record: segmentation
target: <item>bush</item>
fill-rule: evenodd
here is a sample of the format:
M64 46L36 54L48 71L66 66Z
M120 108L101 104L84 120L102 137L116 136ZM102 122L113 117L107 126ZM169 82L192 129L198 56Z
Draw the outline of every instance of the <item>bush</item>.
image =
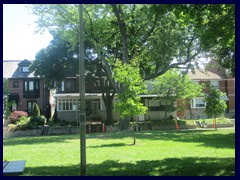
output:
M30 119L30 124L35 125L44 125L46 120L45 116L41 115L39 116L32 116Z
M38 105L36 104L34 104L33 111L32 117L33 116L40 116L40 110Z
M30 121L30 117L29 117L24 116L20 117L19 121L16 122L17 125L28 124Z
M28 114L29 113L22 111L15 111L11 113L11 114L8 118L11 124L15 124L18 120L19 122L19 120L22 116L26 116L27 118Z
M22 131L27 130L31 130L32 128L32 126L28 123L24 124L9 124L8 127L9 131L13 131L22 130Z

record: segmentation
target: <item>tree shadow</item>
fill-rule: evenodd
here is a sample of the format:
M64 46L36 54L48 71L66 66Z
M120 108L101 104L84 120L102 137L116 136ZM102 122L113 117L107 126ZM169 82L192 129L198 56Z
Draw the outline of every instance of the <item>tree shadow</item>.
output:
M217 148L226 148L235 149L235 133L222 134L221 132L209 130L193 130L189 131L189 130L182 131L172 130L166 131L157 131L135 132L115 132L107 133L87 134L86 139L100 138L101 139L118 139L120 140L125 138L134 137L138 140L143 139L148 139L152 141L157 140L170 141L187 142L196 143L200 143L199 146L207 146ZM24 137L3 139L3 145L5 146L28 145L35 144L58 143L70 143L69 140L80 139L79 134L73 134L69 135L58 135L44 136L30 137L32 138ZM115 143L111 145L102 145L99 147L109 147L124 146L128 144L124 143ZM208 132L210 131L214 132L210 134L204 132ZM100 146L92 146L92 148L96 148Z
M130 146L128 144L122 143L114 143L110 144L105 144L93 146L88 146L88 148L97 148L110 147L117 147L126 146Z
M111 160L107 160L99 164L87 164L87 176L235 176L235 158L206 158L188 157L186 158L168 158L161 160L145 160L137 161L132 163L128 162L122 162ZM66 166L53 166L31 167L26 167L23 175L39 176L43 175L50 176L80 176L80 167L79 163L74 165Z
M200 143L199 147L200 146L205 146L217 148L222 148L235 149L235 133L231 133L223 134L221 132L209 130L196 130L192 131L186 130L188 131L174 131L154 132L150 132L140 135L142 134L135 134L136 139L148 139L155 140L174 141L183 142L196 143ZM210 131L214 132L210 134L204 133Z
M40 144L53 143L64 143L62 142L69 143L68 140L80 139L79 135L73 134L75 135L57 135L43 136L27 137L18 137L3 139L3 145L6 146L10 146L25 145Z

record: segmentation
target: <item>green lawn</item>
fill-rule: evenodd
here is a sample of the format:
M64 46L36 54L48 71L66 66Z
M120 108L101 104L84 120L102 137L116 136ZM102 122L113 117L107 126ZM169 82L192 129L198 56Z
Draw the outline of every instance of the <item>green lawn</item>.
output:
M123 176L127 175L132 176L222 176L235 175L235 130L196 130L148 131L131 133L121 132L104 133L86 135L87 155L87 176ZM8 138L3 140L4 144L4 154L3 158L6 160L27 160L24 175L37 176L45 175L52 176L56 175L67 176L76 176L80 175L80 144L79 135L62 135L60 136L44 136L38 137ZM132 146L134 135L137 140L137 144Z

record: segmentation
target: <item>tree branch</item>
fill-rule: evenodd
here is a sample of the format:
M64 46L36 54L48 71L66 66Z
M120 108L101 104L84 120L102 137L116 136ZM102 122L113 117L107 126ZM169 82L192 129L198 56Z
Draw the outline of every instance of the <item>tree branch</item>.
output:
M127 31L126 24L124 20L123 13L120 5L112 4L113 11L117 19L117 23L118 23L122 39L123 47L123 62L125 63L129 63L128 52L128 44L127 40L128 42Z

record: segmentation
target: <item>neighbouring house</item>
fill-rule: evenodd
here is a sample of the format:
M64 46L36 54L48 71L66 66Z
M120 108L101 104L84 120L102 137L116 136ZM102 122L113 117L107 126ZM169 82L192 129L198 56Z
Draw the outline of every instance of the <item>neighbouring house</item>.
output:
M62 81L62 82L60 87L56 89L54 96L56 100L56 105L57 109L58 117L61 120L72 121L76 121L78 120L78 116L79 106L78 108L79 100L79 76L77 75L70 75L64 79L66 80ZM102 96L102 91L100 87L100 77L96 75L95 75L93 80L93 76L91 79L86 78L85 85L85 99L86 105L85 103L86 113L86 120L93 120L106 121L106 109ZM115 121L118 113L114 112L113 112L113 118ZM103 77L101 77L105 80L102 82L110 84L109 83L104 75Z
M54 96L56 99L56 105L59 119L69 121L77 121L78 117L78 113L79 93L79 76L69 76L61 83L61 87L57 89ZM89 80L85 82L85 87L86 95L85 93L86 107L86 121L97 120L106 121L107 116L106 107L103 100L102 96L102 92L100 88L99 89L100 82L100 76L95 75L93 80ZM145 95L141 95L141 102L149 109L145 115L139 115L139 121L150 120L156 120L163 119L165 115L165 111L164 111L166 104L160 104L159 106L159 101L156 100L156 95L147 94ZM120 113L113 109L113 120L117 122L120 118ZM107 80L106 76L102 76L101 78L105 78L104 79L103 83L108 84L111 83ZM168 112L166 117L170 117L173 113ZM113 105L118 100L115 95ZM173 104L169 102L167 105L173 106Z
M76 74L72 74L65 78L65 79L61 84L60 88L57 89L54 95L56 101L56 105L59 119L69 121L77 121L78 119L79 88L79 78ZM206 69L207 71L196 70L196 74L189 73L190 78L196 83L201 83L210 84L218 88L222 91L227 93L228 115L234 115L235 111L235 79L229 77L224 69L218 70L216 73L216 68L210 68L211 63L216 64L210 61L209 65ZM100 87L101 78L104 78L104 84L110 84L107 80L106 76L99 76L95 74L92 80L87 80L87 74L86 77L85 87L86 113L86 120L97 120L106 121L106 108L102 96L102 91ZM143 94L145 95L140 95L141 101L147 108L147 113L143 115L139 115L139 121L150 120L159 120L165 118L165 109L171 106L175 107L180 104L176 102L164 102L159 104L159 102L157 99L157 95L151 94ZM195 119L204 118L208 118L204 113L205 105L204 100L203 102L204 97L197 97L190 100L190 104L186 107L187 109L181 112L167 112L167 118L170 118L171 116L176 114L180 117L186 119L192 118ZM120 114L113 109L113 120L117 122L120 118ZM114 102L118 101L117 96L114 97ZM204 92L207 92L207 89L204 89ZM151 89L150 85L147 89Z
M211 60L207 65L205 69L206 70L201 70L197 69L196 68L195 73L191 72L188 74L191 79L196 83L202 84L202 83L214 86L227 95L226 101L227 105L227 109L225 114L230 117L236 116L235 115L235 78L233 78L227 73L226 69L221 68L217 63L215 60ZM182 118L191 119L189 118L194 119L207 118L206 114L204 112L206 105L204 101L204 97L200 97L196 97L191 100L190 104L187 105L187 109L186 110L181 112L177 112L177 115ZM204 88L202 92L207 93L207 88Z
M15 102L11 107L11 111L15 111L15 110L28 112L29 116L32 113L34 104L38 104L39 108L40 108L41 114L45 115L47 118L51 117L51 111L55 108L51 106L52 102L49 89L44 85L44 80L38 77L34 77L33 73L29 72L29 67L32 63L32 61L26 60L26 59L22 61L16 60L7 60L3 61L3 76L4 78L8 78L8 83L10 91L9 97L9 101L15 101Z

